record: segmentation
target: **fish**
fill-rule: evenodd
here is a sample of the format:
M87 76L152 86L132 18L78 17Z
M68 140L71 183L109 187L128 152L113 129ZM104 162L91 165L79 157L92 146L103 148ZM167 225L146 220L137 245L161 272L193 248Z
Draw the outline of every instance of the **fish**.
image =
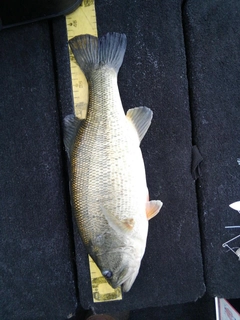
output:
M151 110L144 106L129 109L125 116L120 96L117 80L118 73L123 61L127 42L125 34L112 32L107 34L100 38L89 35L80 35L69 40L70 47L79 66L87 79L89 90L89 101L86 119L80 120L74 115L67 115L64 120L64 144L69 157L70 171L70 190L72 207L80 234L85 247L107 281L113 288L122 287L123 292L128 292L132 286L138 274L142 259L145 251L148 231L148 220L154 217L162 207L162 202L158 200L149 201L149 195L146 180L145 167L140 147L140 143L150 126L153 114Z

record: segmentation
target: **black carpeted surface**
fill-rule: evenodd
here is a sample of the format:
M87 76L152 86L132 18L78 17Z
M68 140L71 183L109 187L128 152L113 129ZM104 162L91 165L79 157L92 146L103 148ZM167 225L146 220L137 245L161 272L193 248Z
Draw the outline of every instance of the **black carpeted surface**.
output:
M52 46L48 22L42 22L0 32L0 129L0 156L1 164L0 168L1 220L1 270L0 319L65 319L75 308L77 302L73 271L71 238L69 238L69 225L66 210L67 181L63 178L63 150L57 105L52 54Z
M74 310L79 296L82 306L87 309L92 306L97 312L105 311L109 312L138 309L130 313L131 319L196 319L195 312L202 319L211 319L213 312L213 301L208 299L181 306L168 306L197 300L205 291L203 276L198 219L198 208L200 214L202 246L207 289L211 295L236 298L240 296L237 257L230 252L225 252L220 245L237 234L232 230L224 230L225 225L239 224L239 215L227 206L238 199L240 168L237 163L239 134L238 123L240 51L239 35L239 3L233 0L226 2L218 0L199 4L198 0L180 1L144 1L132 2L96 0L99 36L110 31L125 32L129 41L124 62L119 74L119 87L125 110L142 105L150 107L154 113L153 122L142 144L151 199L161 199L164 205L158 216L150 221L148 242L140 273L131 291L125 295L122 301L94 305L92 301L87 257L73 219L73 232L69 202L66 159L62 141L62 121L64 116L72 112L72 99L65 22L63 18L0 31L0 129L1 259L1 296L0 319L64 319ZM204 160L201 166L201 177L196 187L191 175L191 158L192 142L197 144ZM76 265L73 257L76 251Z
M149 308L131 311L129 316L129 320L171 320L211 320L215 319L215 308L214 299L208 296L209 295L204 295L204 297L200 299L195 302L188 303L168 306L155 308Z
M240 220L238 212L229 208L229 204L240 199L240 168L237 162L240 153L239 149L240 133L240 39L240 1L216 1L206 2L199 6L199 1L189 0L186 4L184 10L184 29L186 33L186 42L191 105L194 134L194 141L198 146L204 160L201 166L202 173L198 186L199 203L201 220L206 283L208 292L213 296L218 296L228 298L240 298L239 262L237 256L222 248L222 244L239 234L239 229L225 229L225 226L239 225ZM239 247L239 239L229 244L235 247Z
M22 1L14 0L1 0L0 5L0 28L7 28L26 23L42 20L47 18L51 18L59 16L68 14L74 11L81 4L82 0L51 0L53 1L45 0L20 0Z

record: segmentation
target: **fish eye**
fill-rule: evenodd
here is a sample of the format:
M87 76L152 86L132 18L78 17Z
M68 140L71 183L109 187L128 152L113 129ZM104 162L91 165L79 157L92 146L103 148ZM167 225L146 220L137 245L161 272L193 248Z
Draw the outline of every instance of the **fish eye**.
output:
M103 276L109 279L111 278L113 274L112 273L110 270L104 270L102 273Z

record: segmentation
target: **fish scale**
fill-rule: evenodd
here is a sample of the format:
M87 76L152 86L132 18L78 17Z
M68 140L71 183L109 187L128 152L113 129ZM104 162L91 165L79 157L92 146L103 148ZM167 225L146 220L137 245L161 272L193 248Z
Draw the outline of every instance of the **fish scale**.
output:
M76 215L79 227L85 235L84 239L90 239L86 232L91 232L91 236L95 237L99 234L103 233L106 228L106 220L101 212L101 205L105 205L107 209L115 211L116 206L118 208L119 216L125 217L125 212L132 212L131 204L137 205L140 195L132 192L139 179L133 178L131 183L125 184L133 176L127 173L131 172L136 164L131 162L132 156L130 153L133 147L130 140L129 133L126 136L127 126L127 122L121 104L116 81L116 77L113 77L111 72L108 74L102 70L95 73L89 83L90 96L89 103L89 109L87 119L79 131L71 158L73 171L72 190L75 206L75 212L83 212ZM113 88L106 96L105 94L106 88ZM115 200L115 194L121 194L122 196ZM89 202L93 210L87 210ZM103 225L104 230L100 230L99 225ZM100 204L95 199L102 199ZM146 176L142 176L143 182ZM133 196L137 197L136 201ZM88 189L88 193L84 192Z

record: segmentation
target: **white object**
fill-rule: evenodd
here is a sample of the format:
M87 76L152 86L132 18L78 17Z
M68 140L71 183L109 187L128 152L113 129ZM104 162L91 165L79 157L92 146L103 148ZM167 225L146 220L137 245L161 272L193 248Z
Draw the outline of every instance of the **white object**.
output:
M238 202L235 202L229 205L229 207L230 207L235 210L239 212L240 214L240 201L236 201Z
M232 306L226 299L220 298L215 297L215 302L216 316L216 320L240 320L240 315Z

